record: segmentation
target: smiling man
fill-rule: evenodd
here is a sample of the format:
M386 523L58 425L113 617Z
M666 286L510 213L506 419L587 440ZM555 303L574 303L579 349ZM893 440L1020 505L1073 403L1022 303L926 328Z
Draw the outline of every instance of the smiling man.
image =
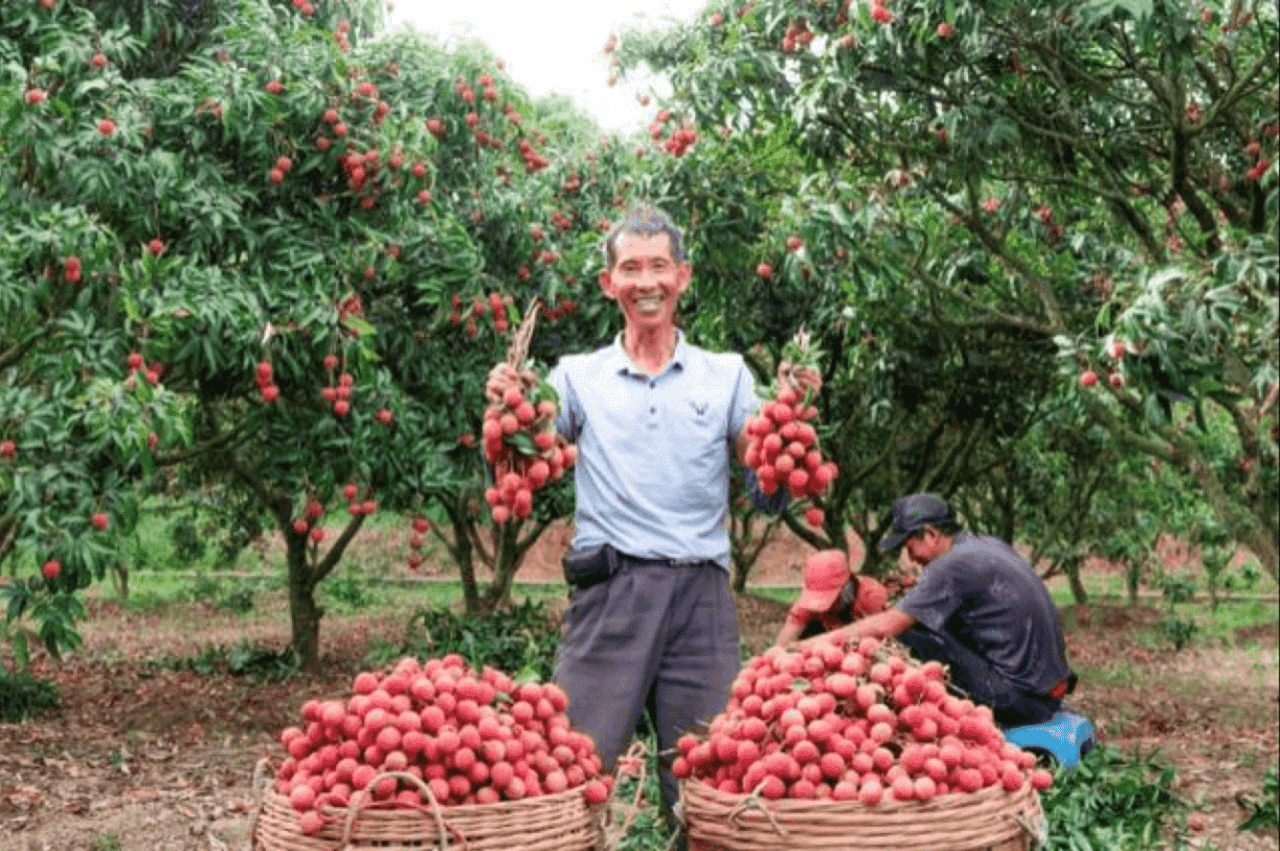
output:
M752 376L737 353L711 353L690 343L678 326L676 309L692 275L680 232L660 210L641 208L632 210L605 240L607 267L599 286L621 311L624 327L612 343L594 352L564 356L549 377L562 399L557 428L577 445L575 537L564 566L573 596L565 617L555 679L569 694L568 715L576 728L592 736L606 766L611 766L647 709L656 730L659 750L670 751L683 731L698 731L722 710L739 667L738 628L729 579L729 543L726 528L731 467L745 446L744 423L758 406ZM679 791L665 756L660 763L661 785L668 818ZM785 497L770 505L757 493L757 502L776 511L785 506ZM491 376L489 392L498 392L501 383Z

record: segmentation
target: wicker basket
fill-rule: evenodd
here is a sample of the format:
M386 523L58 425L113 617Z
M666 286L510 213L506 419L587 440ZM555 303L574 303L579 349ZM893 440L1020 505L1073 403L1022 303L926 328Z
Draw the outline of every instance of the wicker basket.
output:
M579 789L513 801L444 807L436 806L428 788L409 774L388 774L418 784L432 804L421 808L382 808L360 795L346 811L329 808L325 812L331 819L319 835L305 836L299 828L297 815L285 797L269 787L263 793L251 832L251 848L258 851L417 851L600 851L602 830Z
M925 803L885 801L874 806L829 800L765 800L755 796L726 794L694 779L683 784L684 817L691 851L1031 851L1044 836L1044 821L1038 795L1028 782L1017 793L1008 793L998 786L985 788L977 792L943 795Z

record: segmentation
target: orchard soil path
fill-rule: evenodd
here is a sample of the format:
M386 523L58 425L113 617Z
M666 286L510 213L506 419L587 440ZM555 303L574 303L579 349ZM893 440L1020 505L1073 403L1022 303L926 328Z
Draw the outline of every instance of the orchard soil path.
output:
M133 612L99 601L83 626L84 646L62 662L39 657L34 672L59 683L62 708L26 725L0 724L0 851L246 851L248 827L258 802L252 780L261 759L280 760L275 734L294 722L304 699L345 695L371 641L401 642L403 623L388 618L327 616L322 624L323 676L263 684L222 673L210 675L149 664L148 660L196 657L209 648L247 640L259 646L284 647L288 639L287 616L251 621L200 603L162 613ZM1278 739L1277 629L1267 628L1239 638L1261 645L1262 653L1230 647L1175 652L1146 649L1134 637L1161 617L1156 609L1095 606L1063 609L1072 663L1090 670L1133 671L1133 676L1083 683L1074 702L1095 720L1105 740L1128 749L1159 749L1162 761L1178 766L1179 793L1193 804L1188 831L1191 847L1215 847L1221 851L1276 851L1275 835L1240 834L1233 829L1244 813L1236 798L1259 794L1261 772L1280 758ZM782 623L783 605L749 594L738 598L741 632L754 651L767 646ZM796 584L804 549L784 543L767 551L753 578L761 583ZM521 580L555 579L559 571L554 539L522 568Z

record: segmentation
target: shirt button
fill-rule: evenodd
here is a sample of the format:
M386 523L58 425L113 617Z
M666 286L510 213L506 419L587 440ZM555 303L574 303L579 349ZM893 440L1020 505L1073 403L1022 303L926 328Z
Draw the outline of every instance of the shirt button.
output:
M656 407L651 407L650 409L650 413L652 414L656 413Z
M656 387L656 380L651 380L650 385L649 385L651 389Z

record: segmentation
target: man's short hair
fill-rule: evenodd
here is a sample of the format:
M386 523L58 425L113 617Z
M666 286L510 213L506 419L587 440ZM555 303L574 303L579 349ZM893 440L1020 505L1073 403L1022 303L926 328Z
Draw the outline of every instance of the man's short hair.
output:
M638 205L630 208L622 220L616 223L604 241L607 268L612 269L616 259L616 243L618 238L624 234L648 237L665 234L669 237L672 259L678 263L684 262L687 258L681 232L666 213L657 207L648 205Z

